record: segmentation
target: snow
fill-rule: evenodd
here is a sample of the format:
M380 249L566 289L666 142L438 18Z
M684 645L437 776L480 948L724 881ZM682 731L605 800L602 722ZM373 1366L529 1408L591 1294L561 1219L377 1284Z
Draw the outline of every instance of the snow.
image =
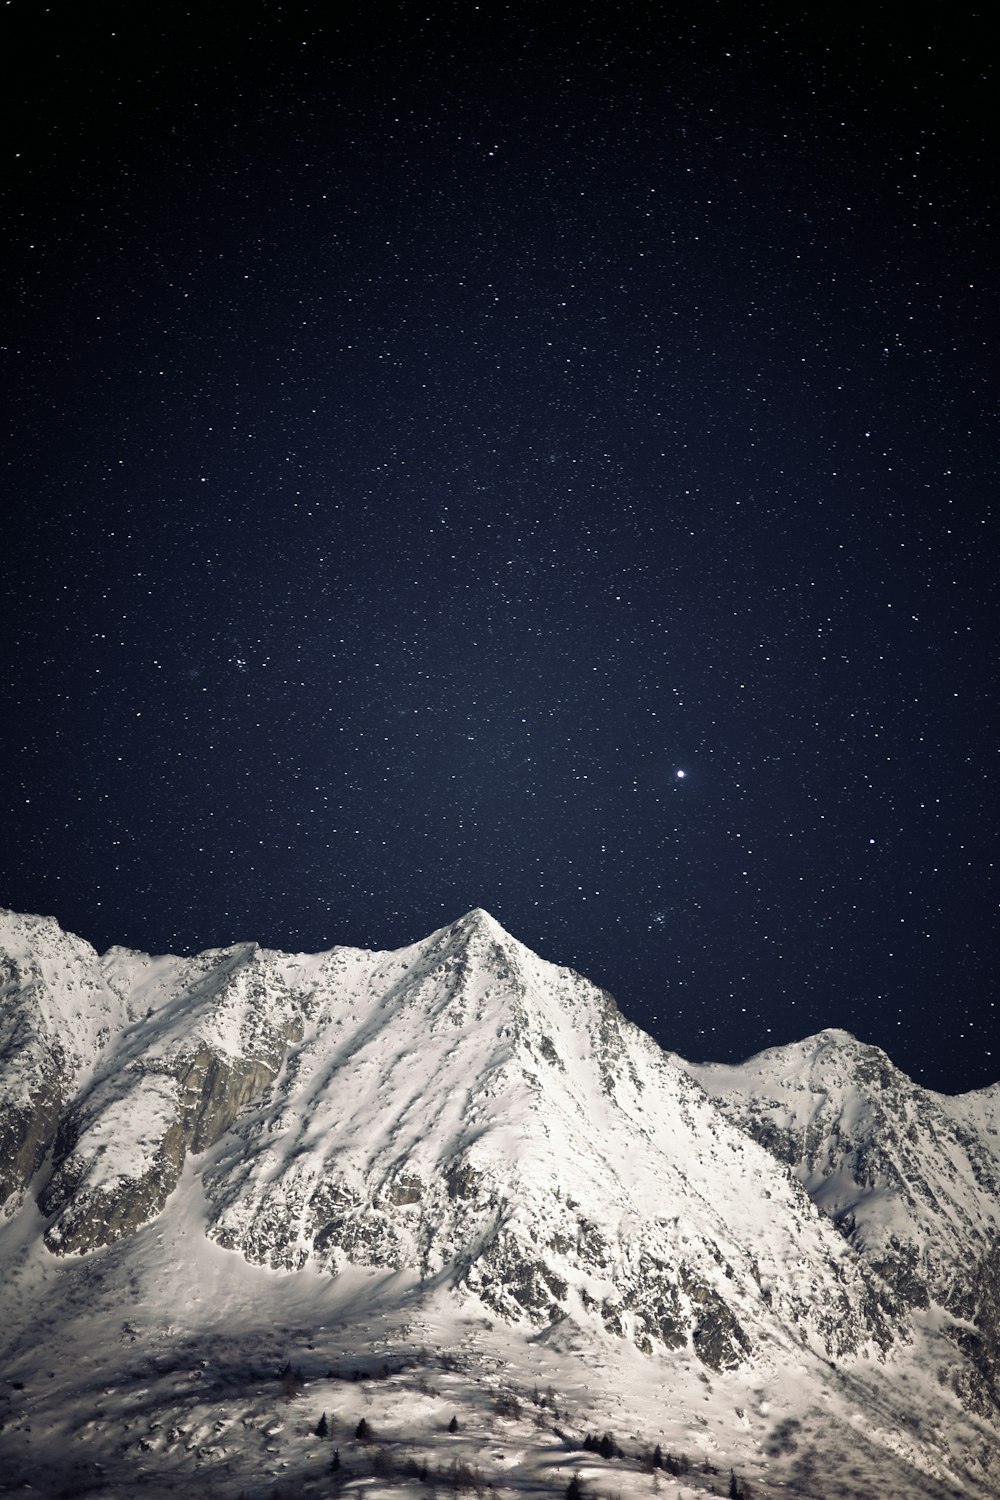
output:
M851 1223L856 1242L879 1254L903 1242L913 1244L934 1290L952 1279L956 1260L954 1245L962 1244L959 1260L971 1250L986 1254L1000 1223L997 1200L1000 1183L1000 1152L995 1128L998 1088L952 1098L918 1088L879 1049L861 1044L844 1031L827 1030L796 1044L763 1052L740 1066L688 1065L689 1071L732 1118L772 1126L797 1158L796 1173L816 1204L833 1219Z
M75 1148L78 1155L88 1161L87 1187L92 1190L103 1190L117 1185L122 1178L140 1178L155 1164L164 1136L177 1115L177 1090L174 1080L164 1075L145 1075L129 1080L127 1091L110 1101L79 1138Z
M121 1030L131 1017L125 1002L100 974L95 950L82 939L63 932L54 918L19 914L0 908L0 999L0 1088L9 1105L31 1105L39 1088L50 1084L55 1074L68 1075L68 1081L78 1083L107 1040ZM53 1043L57 1044L56 1056L52 1056Z
M188 1130L182 1173L165 1204L134 1232L70 1258L51 1254L42 1234L53 1227L27 1193L0 1228L0 1362L10 1382L0 1399L0 1470L43 1493L212 1494L328 1493L335 1446L344 1494L429 1494L410 1467L467 1464L506 1497L562 1493L575 1472L591 1494L699 1496L726 1490L731 1466L761 1495L1000 1496L995 1425L961 1403L952 1386L965 1368L942 1304L872 1316L880 1285L864 1256L905 1222L939 1272L988 1240L995 1217L997 1090L949 1101L918 1090L874 1050L832 1030L733 1068L689 1065L663 1052L586 979L541 960L481 910L391 954L337 947L318 955L283 955L245 943L186 959L112 949L101 958L48 919L4 918L0 946L17 961L3 1011L36 1041L0 1051L7 1099L32 1097L54 1040L82 1018L68 1098L79 1178L49 1160L33 1186L65 1180L66 1213L85 1190L97 1202L158 1171L165 1140ZM236 1080L238 1107L198 1150L183 1099L218 1067ZM708 1364L699 1337L720 1308L743 1332L728 1369ZM803 1148L789 1166L746 1131L749 1115ZM585 1435L612 1432L627 1457L606 1462L580 1447ZM652 1473L646 1461L655 1445L692 1461L684 1474ZM852 1242L830 1220L847 1210L858 1218ZM370 1447L353 1437L362 1415L377 1435ZM332 1434L314 1435L324 1411Z

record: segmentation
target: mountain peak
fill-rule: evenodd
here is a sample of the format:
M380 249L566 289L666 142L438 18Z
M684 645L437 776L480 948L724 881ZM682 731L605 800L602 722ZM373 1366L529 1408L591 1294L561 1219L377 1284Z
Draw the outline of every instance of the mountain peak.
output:
M443 950L456 954L462 953L464 962L485 961L488 965L503 959L505 965L535 956L517 940L484 908L474 907L461 917L434 932L419 945L431 955L437 955Z
M505 937L509 937L506 931L486 909L478 906L471 909L451 925L456 929L467 931L483 930L492 935L501 935Z
M833 1027L826 1027L806 1040L823 1041L832 1044L843 1045L858 1044L858 1038L851 1032L845 1028Z

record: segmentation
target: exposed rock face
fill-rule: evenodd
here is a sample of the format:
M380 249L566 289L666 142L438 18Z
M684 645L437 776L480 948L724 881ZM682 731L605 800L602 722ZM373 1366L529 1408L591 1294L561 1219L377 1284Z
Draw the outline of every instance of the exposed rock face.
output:
M23 1105L8 1105L0 1118L0 1203L5 1203L14 1195L18 1195L38 1171L56 1134L63 1100L67 1091L66 1080L56 1065L42 1072L42 1081L37 1091L28 1095Z
M55 1253L83 1252L130 1234L157 1214L176 1185L188 1152L200 1153L220 1139L249 1101L262 1097L280 1069L287 1044L301 1036L302 1022L291 994L258 949L247 946L214 954L206 971L203 956L192 964L174 964L168 1013L148 1015L123 1033L109 1062L63 1116L55 1142L53 1173L38 1202L49 1219L45 1241Z

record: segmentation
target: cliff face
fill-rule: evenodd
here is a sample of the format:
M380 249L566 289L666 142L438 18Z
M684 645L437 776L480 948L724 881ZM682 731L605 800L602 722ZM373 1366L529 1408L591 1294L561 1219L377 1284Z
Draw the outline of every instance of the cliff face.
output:
M216 1142L251 1101L262 1097L282 1066L287 1046L301 1036L302 1019L294 999L267 958L251 945L199 956L193 961L163 960L130 965L126 955L118 955L109 968L132 1014L141 1000L153 1000L142 1018L123 1030L98 1060L91 1078L63 1112L54 1141L53 1171L38 1199L47 1220L46 1243L56 1253L84 1252L132 1233L159 1212L176 1185L188 1153L200 1153Z

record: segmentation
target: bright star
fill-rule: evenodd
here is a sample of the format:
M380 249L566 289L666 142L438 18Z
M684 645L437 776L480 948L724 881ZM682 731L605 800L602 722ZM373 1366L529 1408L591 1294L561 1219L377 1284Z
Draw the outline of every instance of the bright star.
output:
M676 774L677 779L682 779L686 777L686 772L682 769L677 769Z

